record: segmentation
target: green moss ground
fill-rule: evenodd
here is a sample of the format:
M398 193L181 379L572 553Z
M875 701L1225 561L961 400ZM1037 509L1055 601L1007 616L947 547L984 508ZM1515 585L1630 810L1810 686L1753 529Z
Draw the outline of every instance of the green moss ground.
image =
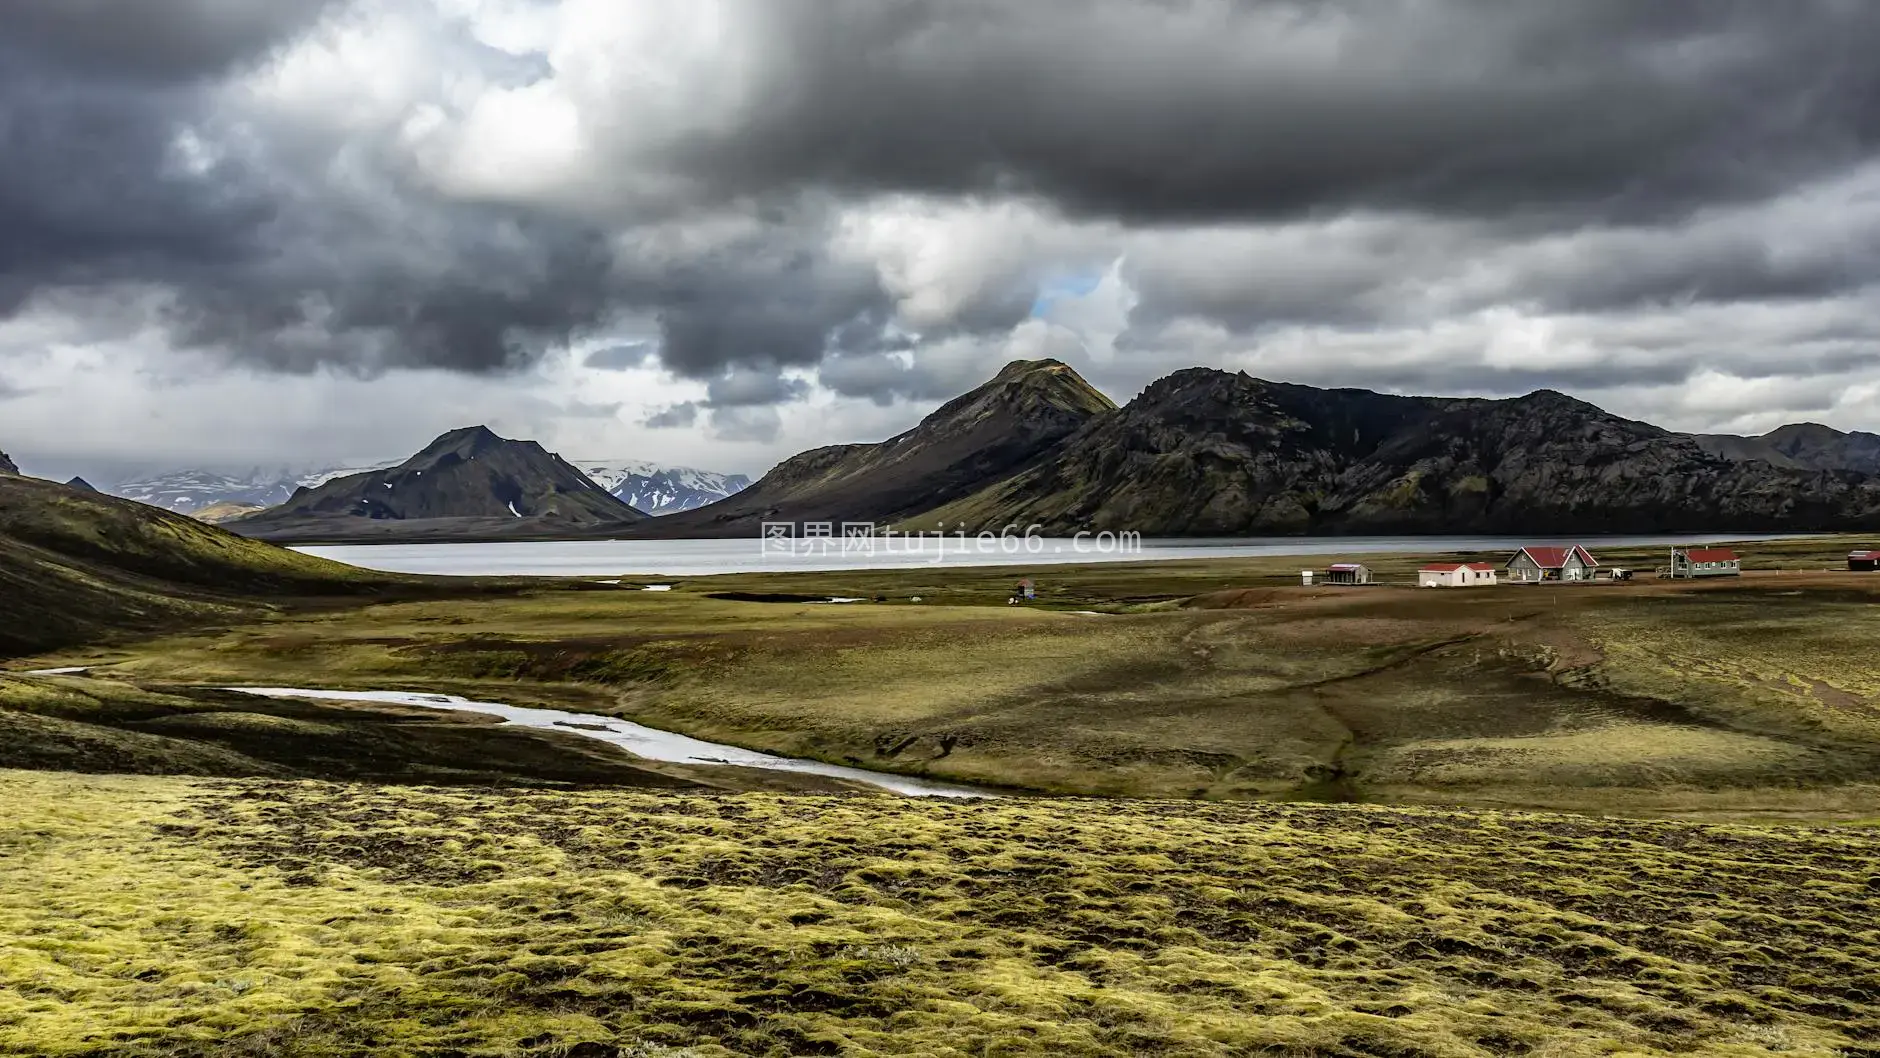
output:
M0 936L0 1053L44 1055L1126 1055L1871 1054L1880 1043L1880 837L1870 830L1757 828L1373 807L1017 800L956 804L873 797L835 798L373 787L294 782L95 777L0 772Z

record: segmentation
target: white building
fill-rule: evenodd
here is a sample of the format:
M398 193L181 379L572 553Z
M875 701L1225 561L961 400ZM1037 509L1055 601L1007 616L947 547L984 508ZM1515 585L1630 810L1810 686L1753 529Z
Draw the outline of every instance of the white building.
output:
M1419 587L1462 587L1494 585L1498 583L1498 571L1491 563L1434 563L1420 568L1418 575Z

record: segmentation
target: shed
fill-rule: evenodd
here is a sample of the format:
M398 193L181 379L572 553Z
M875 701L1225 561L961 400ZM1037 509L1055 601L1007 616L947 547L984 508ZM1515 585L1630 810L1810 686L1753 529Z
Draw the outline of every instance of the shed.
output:
M1547 581L1585 581L1592 580L1600 564L1582 545L1562 546L1535 546L1522 548L1506 565L1512 580L1523 583L1535 583Z
M1336 563L1328 567L1324 583L1336 585L1369 585L1375 583L1372 573L1367 566L1356 563Z
M1723 576L1739 576L1741 572L1741 558L1734 550L1726 548L1687 548L1675 548L1672 553L1671 577L1681 579L1693 579Z
M1423 567L1418 572L1418 583L1420 587L1462 587L1492 585L1498 583L1498 570L1490 563L1434 563Z
M1848 569L1852 571L1873 571L1880 570L1880 550L1857 550L1850 552L1847 559Z

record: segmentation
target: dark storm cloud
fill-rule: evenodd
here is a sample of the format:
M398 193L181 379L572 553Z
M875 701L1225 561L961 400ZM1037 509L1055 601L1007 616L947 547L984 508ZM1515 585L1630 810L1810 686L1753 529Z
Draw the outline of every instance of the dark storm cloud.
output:
M723 435L759 438L776 425L758 410L803 395L783 371L810 367L835 392L882 401L953 393L960 372L886 355L917 344L894 328L894 303L874 265L829 248L842 205L894 192L955 202L1029 198L1044 211L1151 237L1170 226L1312 224L1358 214L1397 219L1340 248L1334 234L1222 262L1138 254L1134 324L1147 328L1195 315L1243 332L1289 323L1376 327L1423 305L1413 280L1483 261L1487 272L1432 313L1511 304L1599 313L1659 302L1800 299L1861 287L1880 267L1873 242L1773 254L1767 232L1692 233L1705 212L1766 199L1875 157L1880 117L1880 5L1854 2L1375 0L1228 3L1224 0L839 0L733 5L766 44L741 75L749 102L660 133L588 113L599 171L650 175L669 200L650 210L629 195L587 206L441 191L394 144L302 126L279 115L228 121L214 88L351 5L230 0L12 0L0 14L0 319L38 296L126 284L161 288L172 339L278 372L423 366L482 373L510 370L628 310L658 319L659 343L592 353L589 367L631 368L649 355L708 394L653 415L653 425L693 424L706 409ZM1026 317L1034 294L1028 260L984 260L985 283L922 333L921 344L1007 331ZM511 86L549 72L541 57L499 54L439 20L447 59ZM1622 228L1625 238L1584 238L1524 258L1509 247ZM687 237L729 216L747 222L740 237ZM192 128L229 149L190 153ZM633 98L588 102L638 114Z
M595 323L623 296L613 283L609 232L548 212L515 205L447 200L380 173L366 192L321 182L336 146L286 129L248 141L246 152L190 151L195 128L217 129L209 85L144 83L111 66L117 36L96 0L71 13L35 3L1 15L0 58L0 243L0 316L16 311L35 293L149 283L171 292L164 319L176 344L208 348L268 369L299 372L326 365L367 373L408 365L488 373L518 366ZM156 36L152 56L165 73L203 72L248 58L308 24L320 5L255 5L226 0L195 0L165 9L179 24ZM133 31L156 5L138 4L120 29ZM259 8L292 6L299 14L265 19Z
M1719 199L1763 196L1801 177L1843 165L1873 149L1880 123L1880 6L1825 0L1777 4L1615 0L1296 3L858 0L848 3L767 6L784 56L756 111L737 126L692 138L680 158L698 180L731 192L802 183L860 191L1035 192L1074 213L1137 220L1274 218L1361 206L1481 213L1555 211L1604 216L1667 216Z
M859 345L879 340L887 319L888 297L873 269L859 262L833 260L825 248L827 218L791 215L783 222L765 223L744 238L679 261L654 254L631 242L619 252L618 270L623 297L657 311L662 335L660 360L669 369L683 377L706 381L738 366L766 365L772 369L815 364L824 356L833 338Z
M319 20L333 4L331 0L8 0L0 18L6 39L18 50L79 69L98 78L175 81L214 75L255 59Z
M583 366L601 370L631 370L645 366L656 360L656 351L652 343L642 341L613 346L589 353L583 360Z
M707 406L715 408L728 407L742 407L782 403L799 399L807 393L808 385L799 379L784 378L777 371L735 366L725 374L710 380L707 384Z
M682 402L661 409L648 415L644 420L645 425L655 428L689 428L698 421L700 408L698 402Z

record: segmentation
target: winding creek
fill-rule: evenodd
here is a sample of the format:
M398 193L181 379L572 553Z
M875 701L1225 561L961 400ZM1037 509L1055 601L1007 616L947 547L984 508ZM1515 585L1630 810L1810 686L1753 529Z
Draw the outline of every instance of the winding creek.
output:
M811 774L865 783L904 795L942 797L996 797L983 789L817 761L779 756L689 737L606 716L476 701L450 695L393 691L347 691L276 687L229 687L232 691L265 696L390 703L443 710L468 711L489 714L521 727L566 731L608 742L647 760L673 763L740 766Z

